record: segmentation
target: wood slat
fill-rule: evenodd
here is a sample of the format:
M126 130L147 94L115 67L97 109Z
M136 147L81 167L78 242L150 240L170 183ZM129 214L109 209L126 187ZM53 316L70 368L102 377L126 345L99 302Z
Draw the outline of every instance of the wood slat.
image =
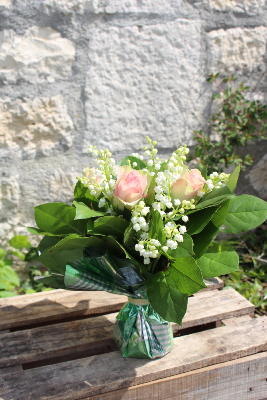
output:
M167 378L154 381L148 383L109 393L84 398L84 400L160 400L202 400L206 399L211 400L260 400L266 400L267 392L267 352L262 353L223 363Z
M112 312L119 311L128 298L126 296L116 295L101 291L90 292L59 290L52 291L1 299L0 302L0 331L6 329L24 326L28 326L49 321L61 320L95 314L102 314ZM203 290L211 290L223 288L223 281L218 278L214 278L206 281L208 288Z
M114 344L112 338L114 324L117 313L113 313L104 316L100 316L86 319L20 331L14 332L1 336L0 347L0 366L6 366L32 362L79 352L105 349L105 347L110 346L114 349ZM239 316L253 312L254 306L242 296L232 289L221 291L213 291L207 296L206 292L197 294L199 295L189 298L188 309L183 321L183 329L218 321L224 318ZM173 324L174 333L182 328L177 324Z
M251 318L254 318L254 314L247 314L249 315L245 315L237 317L227 319L223 319L222 322L223 323L226 325L238 325L240 324L251 320Z
M175 345L173 351L163 358L151 361L140 359L122 358L119 352L115 352L49 366L28 370L21 374L8 374L3 376L0 385L0 393L5 400L21 399L36 399L40 400L49 399L80 399L146 383L191 371L212 365L229 361L264 351L267 351L267 318L263 317L251 320L238 326L232 325L180 337L174 339Z

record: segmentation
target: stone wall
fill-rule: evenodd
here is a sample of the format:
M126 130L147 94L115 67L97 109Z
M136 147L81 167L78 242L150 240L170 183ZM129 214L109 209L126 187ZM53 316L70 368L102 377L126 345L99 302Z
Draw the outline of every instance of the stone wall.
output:
M211 72L233 73L251 87L251 96L266 100L267 88L266 69L267 5L264 0L39 0L0 0L0 211L0 238L24 231L21 226L32 223L35 205L51 201L71 202L72 186L84 168L93 163L86 151L89 144L95 144L102 148L109 147L117 159L128 153L140 150L147 134L157 140L162 154L167 154L184 142L193 147L193 130L207 127L206 121L211 115L211 96L215 88L206 82L207 75ZM265 142L251 148L256 159L255 167L243 176L238 190L267 197L267 146Z

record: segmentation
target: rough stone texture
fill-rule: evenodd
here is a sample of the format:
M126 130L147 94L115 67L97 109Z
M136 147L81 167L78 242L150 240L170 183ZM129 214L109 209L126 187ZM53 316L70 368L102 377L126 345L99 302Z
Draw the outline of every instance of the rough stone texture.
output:
M165 157L181 143L193 144L193 130L202 128L204 132L210 132L206 122L216 108L209 99L218 89L205 81L209 71L238 74L238 82L242 81L250 86L250 98L267 102L266 53L267 23L267 5L265 0L37 0L0 0L0 214L0 237L10 238L13 233L25 233L23 226L33 224L34 206L51 201L63 201L71 204L73 190L72 186L84 167L93 165L93 160L84 152L90 143L111 148L117 160L129 153L139 150L147 133L159 142L159 154ZM255 168L243 174L238 191L266 196L266 163L267 141L243 150L252 154L255 160Z
M245 29L237 28L225 30L221 29L216 31L212 31L207 35L208 41L208 69L210 73L215 72L222 71L226 73L232 73L239 70L243 70L243 72L251 72L263 62L263 58L266 53L266 48L267 28L263 27L258 27L253 29Z
M204 0L204 4L217 11L221 11L225 12L229 11L233 11L237 13L257 13L260 7L264 6L265 2L264 0Z
M50 27L32 27L23 35L17 35L14 30L3 30L0 34L0 79L5 80L9 83L14 83L21 78L33 83L37 81L41 81L46 79L50 82L54 82L56 78L65 79L71 75L71 67L74 60L75 52L75 48L73 44L70 40L61 37L61 35Z
M159 147L166 148L174 147L185 142L192 145L192 132L199 127L199 117L202 113L204 102L202 97L204 76L201 58L201 46L200 23L196 21L179 20L165 24L146 26L140 29L136 26L124 28L94 29L91 34L89 49L90 68L88 69L85 94L86 98L85 110L87 121L87 129L85 134L84 149L87 149L90 143L104 148L108 145L111 151L122 151L128 149L140 149L145 141L145 136L151 132L158 138Z
M260 197L264 198L262 199L267 199L267 154L265 154L258 163L255 164L252 169L246 177L247 178L248 178L254 190L259 193Z
M0 157L9 154L14 157L19 157L23 159L35 158L37 156L49 156L54 148L60 145L69 148L72 143L71 133L73 129L73 123L67 112L66 107L61 96L55 96L50 98L37 98L25 101L18 99L11 101L7 100L0 102Z

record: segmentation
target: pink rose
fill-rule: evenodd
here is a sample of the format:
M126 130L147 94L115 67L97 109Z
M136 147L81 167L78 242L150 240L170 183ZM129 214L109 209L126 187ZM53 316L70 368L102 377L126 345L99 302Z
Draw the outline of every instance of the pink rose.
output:
M182 174L180 178L175 182L174 182L171 190L171 194L172 200L178 199L182 201L183 200L188 200L196 195L196 193L202 189L206 181L205 180L198 169L194 169L190 172L187 168Z
M129 209L133 209L140 199L146 195L150 180L144 171L138 171L133 169L129 166L123 166L119 167L119 171L117 176L117 180L115 188L114 205L121 209L125 207Z
M96 182L99 186L102 182L104 180L100 178L96 175L95 174L95 168L90 168L92 169L86 168L84 171L84 172L83 176L86 177L89 182L88 184L90 184L91 181L94 185ZM95 188L96 193L95 196L97 199L100 194L101 192L101 189L99 189Z

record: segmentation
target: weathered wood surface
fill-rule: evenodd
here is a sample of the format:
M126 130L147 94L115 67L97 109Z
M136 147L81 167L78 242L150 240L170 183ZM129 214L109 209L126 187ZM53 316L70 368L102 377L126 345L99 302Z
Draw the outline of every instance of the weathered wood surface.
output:
M112 312L119 311L123 305L127 300L127 296L116 295L101 291L90 292L76 291L58 290L2 299L0 301L0 330L22 326L29 326L48 321L59 320L96 314L102 314ZM206 282L208 288L203 290L210 290L221 289L223 286L223 281L218 278L215 278Z
M239 316L232 318L226 319L222 319L222 323L224 323L226 325L238 325L240 324L251 320L251 318L254 318L254 314L246 314L248 315Z
M119 352L114 352L63 363L27 370L22 373L5 374L2 378L0 384L0 392L3 400L26 399L36 399L40 400L49 399L65 400L72 399L83 399L89 396L97 395L146 383L221 363L244 357L261 352L267 351L267 317L254 319L239 326L235 325L225 326L173 339L175 343L173 351L163 358L151 361L139 359L122 358Z
M127 389L117 390L113 392L85 398L83 400L183 400L263 400L267 398L267 352L262 353L223 363L174 376L131 387Z
M113 328L117 312L103 316L94 317L77 321L73 321L49 326L34 328L10 333L1 336L0 347L0 367L31 362L90 350L103 349L107 346L114 346L112 338ZM188 309L183 321L183 329L218 321L224 318L239 316L250 313L254 311L254 306L242 296L232 289L221 291L211 291L208 296L207 292L201 293L194 297L189 298ZM174 333L182 328L179 325L173 324Z

